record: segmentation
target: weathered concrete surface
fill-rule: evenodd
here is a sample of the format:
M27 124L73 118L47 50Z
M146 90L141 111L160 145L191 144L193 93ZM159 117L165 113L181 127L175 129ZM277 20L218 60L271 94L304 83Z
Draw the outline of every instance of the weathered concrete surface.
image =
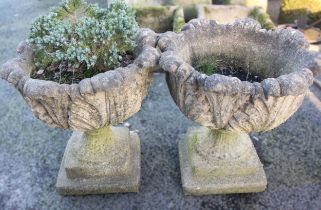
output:
M151 84L153 68L157 65L160 56L160 52L155 47L158 34L149 29L142 29L138 31L137 46L138 49L137 56L132 64L122 67L116 68L111 71L104 72L82 80L77 84L61 84L51 81L37 80L30 77L32 71L35 69L34 62L33 48L28 43L24 42L20 43L17 50L18 52L17 58L11 59L2 66L0 72L0 79L6 80L17 88L30 106L35 116L54 127L69 129L76 131L88 131L98 129L105 126L119 124L133 115L140 110L141 104L146 95Z
M184 193L188 195L205 195L237 193L261 192L266 190L267 182L264 170L251 140L248 134L228 133L217 131L212 131L205 127L192 127L188 129L187 136L179 141L179 153L181 176Z
M163 75L154 75L153 85L139 113L129 120L132 130L136 129L140 130L142 157L142 176L140 194L120 194L73 197L62 197L55 190L56 180L66 143L72 132L51 128L33 116L30 109L17 91L5 82L0 80L0 209L130 209L281 209L319 209L321 204L321 109L306 98L297 113L284 124L269 132L252 135L252 139L265 170L269 184L266 192L255 194L231 195L222 196L184 197L180 178L177 139L186 132L188 127L194 125L181 114L170 96ZM46 10L49 5L54 5L56 1L20 0L0 0L0 38L2 45L0 45L0 64L15 55L15 47L24 37L29 23L33 18ZM321 91L314 86L310 89L321 100Z
M140 140L138 134L134 132L130 132L128 128L123 126L119 127L110 126L99 129L100 130L85 133L79 132L74 132L72 136L68 141L57 179L56 187L58 192L63 195L79 195L100 194L126 192L138 192L140 181L140 173L141 169L140 162Z
M228 25L218 24L214 20L193 19L187 23L179 34L168 32L162 35L158 42L159 49L163 52L159 63L166 73L167 82L171 95L179 108L188 118L212 130L212 133L206 129L189 130L186 140L179 145L182 181L185 193L195 195L220 194L264 191L266 184L266 180L263 169L250 140L246 133L261 131L268 131L280 125L296 112L313 82L313 73L307 68L313 57L305 50L308 46L304 39L303 35L293 30L262 31L259 23L251 19L238 20ZM235 77L229 77L218 74L206 75L197 71L194 67L201 57L210 55L213 60L221 59L233 66L232 61L237 60L236 68L246 63L242 68L259 75L263 75L264 80L259 83L242 81ZM274 62L280 57L282 58L281 62ZM291 42L292 48L288 47Z
M260 24L252 19L244 19L238 20L228 25L217 24L215 20L193 19L187 23L179 34L169 32L162 34L158 42L158 46L162 52L159 64L167 74L167 80L172 97L183 113L189 118L202 125L214 130L223 130L241 132L269 131L284 122L299 108L307 91L313 82L313 74L307 67L314 65L312 54L307 51L308 44L301 33L288 29L272 31L261 30ZM260 76L264 79L261 83L242 81L235 77L231 77L218 74L206 75L194 69L200 58L211 55L210 59L223 60L235 68L241 68ZM290 42L291 48L288 47Z

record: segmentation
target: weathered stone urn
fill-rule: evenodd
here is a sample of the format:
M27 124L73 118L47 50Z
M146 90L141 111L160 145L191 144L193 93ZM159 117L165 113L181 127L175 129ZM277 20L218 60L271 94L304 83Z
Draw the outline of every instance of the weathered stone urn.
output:
M168 32L159 37L158 46L162 51L160 66L165 70L168 87L173 98L180 110L189 118L202 126L189 129L185 138L179 142L180 163L183 187L186 194L200 195L209 194L242 193L263 191L266 187L267 181L263 168L248 133L253 132L271 130L287 120L300 106L313 80L312 72L307 68L312 62L311 55L305 50L308 46L301 33L294 30L283 30L269 31L262 29L258 23L251 19L238 20L231 24L221 25L212 20L194 19L184 26L181 33ZM222 60L234 68L240 68L249 73L258 75L262 78L261 82L242 81L236 77L218 74L206 75L201 73L194 68L201 57L212 57L212 59Z
M160 54L155 48L157 37L156 33L148 29L141 29L137 39L138 46L134 62L126 67L122 67L84 79L77 84L70 85L35 79L30 78L30 74L34 67L32 47L25 43L20 44L18 48L19 57L5 63L0 72L0 78L5 79L16 87L30 106L35 116L52 126L75 131L68 142L59 172L56 186L59 193L64 194L91 194L121 192L137 192L140 184L140 140L138 134L125 127L114 127L139 111L143 100L146 95L152 79L152 69L158 62Z

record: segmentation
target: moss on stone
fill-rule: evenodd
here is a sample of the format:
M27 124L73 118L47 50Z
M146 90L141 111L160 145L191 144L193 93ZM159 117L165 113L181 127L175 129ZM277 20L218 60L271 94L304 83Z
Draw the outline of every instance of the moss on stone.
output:
M177 8L174 13L173 24L173 31L178 33L179 32L180 32L182 28L185 24L184 13L184 11L182 7L178 8Z
M308 23L309 23L313 22L321 18L321 0L282 0L280 11L280 15L279 20L280 23L293 23L293 22L301 17L307 16L308 18Z
M198 137L198 135L194 133L192 134L187 134L189 135L187 141L187 145L188 153L191 154L195 152L196 145L199 140Z
M113 135L111 127L107 126L96 130L85 132L86 143L86 148L89 153L94 154L105 151L106 145L108 148L108 142L112 143Z
M275 26L271 20L269 15L263 11L259 8L255 8L250 12L249 17L250 17L256 20L261 24L262 28L270 30L274 30L275 28Z

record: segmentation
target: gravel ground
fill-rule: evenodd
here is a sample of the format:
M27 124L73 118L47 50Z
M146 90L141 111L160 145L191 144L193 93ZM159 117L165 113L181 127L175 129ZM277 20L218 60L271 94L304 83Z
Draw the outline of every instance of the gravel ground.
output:
M140 193L134 194L119 194L70 197L64 197L57 194L54 187L66 142L72 133L69 131L51 128L34 117L25 102L15 89L4 81L0 81L0 209L139 209L291 209L321 209L321 109L306 98L303 104L296 114L285 123L272 131L252 134L252 138L265 169L268 181L268 188L264 193L193 197L183 195L180 179L177 142L192 124L177 108L169 94L163 74L155 74L153 84L140 112L128 120L132 130L139 129L142 146L142 177ZM24 39L30 23L35 17L47 11L48 7L55 4L55 0L30 0L26 1L18 0L0 0L0 64L15 55L15 47L20 40ZM321 90L312 86L311 91L321 100Z

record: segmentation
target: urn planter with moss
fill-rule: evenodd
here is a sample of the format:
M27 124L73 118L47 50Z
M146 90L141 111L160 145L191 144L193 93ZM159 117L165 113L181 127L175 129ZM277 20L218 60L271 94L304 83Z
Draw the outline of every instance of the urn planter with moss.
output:
M240 20L228 25L218 24L212 20L194 19L184 26L181 33L168 32L160 36L158 46L162 51L160 65L166 73L167 83L171 94L178 107L187 117L201 125L188 130L186 138L179 142L179 151L182 182L185 193L195 195L258 192L262 191L266 188L267 182L263 167L248 134L249 132L267 131L276 127L287 120L290 116L294 114L301 104L307 91L313 80L312 72L308 68L314 60L307 50L308 46L302 34L294 30L287 29L272 31L262 29L259 23L251 19Z
M66 34L58 19L42 24L40 22L49 17L41 17L33 28L34 37L27 42L21 43L18 48L18 57L5 63L0 72L0 77L15 86L29 105L35 116L51 126L74 131L67 145L58 176L56 187L59 193L67 195L111 193L118 192L137 192L140 184L140 142L138 134L125 127L114 127L139 111L143 100L146 95L152 79L152 69L157 64L160 54L155 48L157 37L156 33L148 29L139 29L135 32L133 37L119 37L125 34L129 35L130 26L135 26L134 17L126 17L126 6L122 4L115 5L118 9L113 13L109 11L110 19L101 21L90 19L94 16L73 16L84 11L91 11L86 3L86 10L73 10L76 3L84 3L77 0L67 0L71 5L65 6L63 11L60 6L53 11L62 14L67 13L62 20L69 18L74 21L79 20L85 31L79 30L76 34L79 39L73 39L73 31L76 27L68 28ZM109 37L113 38L112 30L104 30L104 21L109 21L117 31L118 38L121 42L136 46L132 53L134 58L131 63L123 66L119 65L113 68L110 63L116 64L118 59L125 54L117 54L126 47L116 43L118 39L114 39L107 50L106 57L101 58L103 65L97 70L97 62L85 59L95 57L99 60L99 53L94 53L94 48L97 42L102 53L105 42L99 43L100 38L107 42ZM59 83L60 80L51 81L43 79L31 78L38 71L68 72L74 73L78 71L86 72L91 69L99 71L91 77L83 73L84 77L78 82L72 81L71 84ZM38 57L42 52L50 62L46 67L44 58ZM88 36L86 40L92 45L82 48L87 43L80 36ZM98 17L104 16L104 11L98 10ZM49 34L55 30L61 30L57 35ZM123 34L121 28L125 28L128 33ZM50 52L46 51L46 44L50 46ZM55 60L58 54L61 55L61 60ZM80 69L82 66L91 67L90 69ZM65 45L59 44L59 40L65 41ZM63 66L68 69L54 70ZM54 26L51 31L43 29ZM94 30L98 23L99 30ZM58 14L50 14L58 18ZM63 51L67 47L72 50ZM117 14L123 16L118 18Z

